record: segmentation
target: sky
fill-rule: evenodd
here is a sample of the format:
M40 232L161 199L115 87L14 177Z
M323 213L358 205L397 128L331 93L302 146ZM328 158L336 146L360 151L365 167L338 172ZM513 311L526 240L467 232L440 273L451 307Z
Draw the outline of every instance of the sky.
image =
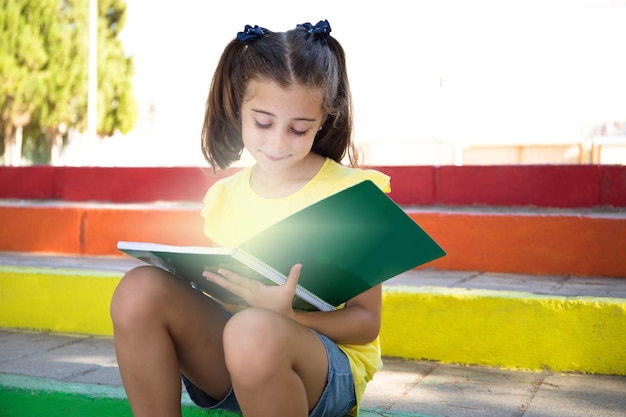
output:
M246 24L259 25L277 31L290 29L298 23L328 19L332 27L332 33L345 47L355 107L355 137L358 143L379 143L442 140L457 143L569 142L579 140L593 125L609 120L626 120L626 48L626 0L433 0L411 1L402 0L370 1L320 0L302 3L281 0L222 2L191 0L127 0L127 24L121 35L126 53L133 56L136 69L134 80L135 93L144 111L148 102L153 102L154 118L148 134L144 124L135 128L134 137L150 140L153 160L168 159L174 164L201 162L198 143L205 102L212 74L222 49ZM144 141L136 139L137 149L128 151L129 156L146 152Z

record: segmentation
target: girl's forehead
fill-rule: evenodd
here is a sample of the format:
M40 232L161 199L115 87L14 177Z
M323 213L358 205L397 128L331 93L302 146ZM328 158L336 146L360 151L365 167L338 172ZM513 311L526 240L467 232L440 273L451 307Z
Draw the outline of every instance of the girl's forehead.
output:
M290 109L317 113L322 111L323 90L319 88L313 88L299 84L290 85L285 87L272 80L266 79L251 79L247 85L243 105L248 104L259 105L268 108L264 110L271 111L272 108L287 110L285 109Z

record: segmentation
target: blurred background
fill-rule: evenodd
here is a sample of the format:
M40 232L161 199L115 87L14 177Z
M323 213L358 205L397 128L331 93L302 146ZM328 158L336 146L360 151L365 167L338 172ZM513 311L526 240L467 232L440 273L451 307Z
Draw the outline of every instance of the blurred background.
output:
M134 64L132 84L137 113L131 128L123 133L118 129L110 136L94 137L78 127L66 131L63 148L53 163L62 165L163 166L206 165L201 155L199 141L205 101L214 68L224 46L247 24L258 25L277 31L287 30L299 23L329 19L333 35L345 46L355 105L355 136L366 165L563 164L598 163L626 165L626 0L482 0L364 1L318 0L310 4L280 0L223 2L188 0L127 0L111 2L125 6L125 20L118 34L124 53ZM21 164L34 163L23 157ZM250 163L245 155L240 164Z

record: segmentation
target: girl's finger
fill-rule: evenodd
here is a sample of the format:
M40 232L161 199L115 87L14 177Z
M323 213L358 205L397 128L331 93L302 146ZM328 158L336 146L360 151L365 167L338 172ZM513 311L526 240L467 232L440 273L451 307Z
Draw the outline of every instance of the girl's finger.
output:
M284 285L291 287L295 293L295 289L299 280L301 269L302 271L302 264L298 263L294 265L293 265L291 269L290 270L287 281Z
M240 282L236 282L236 277L234 280L231 273L229 277L225 274L220 273L216 273L209 271L205 271L203 274L204 277L210 281L235 294L240 296L244 296L249 290Z

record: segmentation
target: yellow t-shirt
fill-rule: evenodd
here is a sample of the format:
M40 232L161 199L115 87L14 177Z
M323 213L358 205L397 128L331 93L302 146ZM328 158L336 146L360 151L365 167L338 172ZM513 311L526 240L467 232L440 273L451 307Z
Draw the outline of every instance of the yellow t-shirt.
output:
M202 212L205 221L204 232L215 244L227 247L237 246L266 228L309 205L349 187L365 180L371 180L384 192L390 192L390 177L378 171L346 167L327 158L319 172L300 190L284 198L272 199L261 197L252 190L249 184L251 168L249 167L232 176L216 182L208 191L204 199L204 206ZM382 365L378 338L373 342L365 345L339 344L340 349L345 352L349 359L354 379L357 405L349 414L356 415L367 383Z

